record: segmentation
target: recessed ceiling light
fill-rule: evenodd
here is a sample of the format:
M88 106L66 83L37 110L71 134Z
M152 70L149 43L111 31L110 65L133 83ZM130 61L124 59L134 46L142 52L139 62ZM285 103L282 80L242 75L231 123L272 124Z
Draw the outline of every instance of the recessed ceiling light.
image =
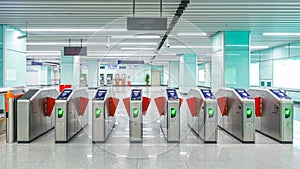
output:
M251 49L265 49L269 48L269 46L250 46Z
M207 36L207 33L177 33L178 36Z
M127 31L127 29L54 29L56 28L52 29L45 29L42 28L38 29L21 29L22 31L33 32L95 32L99 31L104 32L120 32Z
M50 46L67 45L80 45L82 44L79 42L71 42L73 43L65 42L27 42L26 45L32 46L30 45L43 46ZM111 43L110 45L114 46L119 45L150 45L148 46L154 45L158 45L158 43L150 43L152 42L146 43L133 42L131 43L122 42L120 43ZM103 43L87 42L83 42L82 45L86 46L86 45L90 46L88 45L107 45L107 43Z
M185 49L198 48L212 48L212 46L173 46L171 44L169 48L178 49L182 49L187 48Z
M300 33L293 33L289 32L291 33L285 32L286 33L280 32L276 32L278 33L274 32L272 33L263 33L263 36L300 36Z
M160 37L161 36L155 35L136 35L138 36L133 35L129 35L127 36L111 36L111 38L116 39L159 39Z
M154 50L157 48L121 48L121 50Z

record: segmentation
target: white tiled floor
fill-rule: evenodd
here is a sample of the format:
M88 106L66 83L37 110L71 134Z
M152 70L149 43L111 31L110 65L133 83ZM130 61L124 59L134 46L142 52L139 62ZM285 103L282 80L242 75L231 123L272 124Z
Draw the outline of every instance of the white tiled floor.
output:
M295 139L293 144L280 144L260 134L256 133L256 144L242 144L220 129L218 144L203 144L201 140L197 139L194 135L186 126L186 104L184 101L181 111L181 144L167 144L160 130L158 121L159 117L155 104L152 100L149 109L144 119L145 125L143 144L129 144L128 117L122 102L119 103L117 115L117 119L118 123L105 144L92 144L91 137L91 124L86 128L77 136L67 144L54 144L54 130L48 133L40 138L29 144L6 144L5 139L5 135L0 135L0 169L9 168L26 168L59 169L68 168L72 169L77 168L108 168L112 169L139 168L168 168L172 169L181 168L209 169L220 168L239 169L243 168L266 169L273 169L280 168L289 169L291 168L300 169L300 142L299 131L300 123L295 123L294 132ZM159 95L161 89L155 88L149 88L144 91L147 96L154 97ZM114 92L121 98L127 97L129 90L128 88L120 88ZM91 99L95 91L89 91Z

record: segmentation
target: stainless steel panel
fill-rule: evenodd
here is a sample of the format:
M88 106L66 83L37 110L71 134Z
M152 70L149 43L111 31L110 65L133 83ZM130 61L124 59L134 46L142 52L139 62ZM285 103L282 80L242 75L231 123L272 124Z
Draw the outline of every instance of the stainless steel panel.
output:
M56 108L56 118L55 135L55 141L59 142L63 142L68 140L70 137L70 135L68 135L68 122L67 122L69 118L68 116L69 116L68 104L67 100L56 100L55 106ZM60 112L63 111L63 114L61 115L60 116Z
M93 113L92 118L92 141L95 142L105 142L106 136L105 137L106 130L106 126L107 126L105 122L106 111L105 110L105 101L103 100L93 100L92 105L92 109ZM103 112L100 113L100 116L97 116L96 113L97 109L99 109Z
M217 142L218 135L217 130L218 132L217 127L218 120L217 111L218 107L217 102L215 99L210 100L206 99L204 103L204 108L205 112L203 114L205 115L204 124L205 122L204 128L204 132L203 136L201 135L205 142ZM213 110L214 112L214 114L213 115L209 115L209 111L210 111Z
M130 119L129 123L130 129L130 142L142 142L143 138L143 123L142 106L142 101L130 101ZM138 115L136 116L135 117L133 111L136 110L138 111Z
M18 125L17 126L17 140L30 140L30 124L31 120L30 115L30 101L28 100L19 100L17 104L18 113L17 120Z
M167 141L170 142L179 142L180 140L180 115L179 100L173 101L168 100L167 107L168 107L167 116ZM175 110L176 112L175 116L170 113L173 111Z
M16 141L17 139L17 124L16 103L16 99L12 98L11 97L8 101L9 108L8 115L7 119L6 120L7 123L6 138L7 143L12 143Z

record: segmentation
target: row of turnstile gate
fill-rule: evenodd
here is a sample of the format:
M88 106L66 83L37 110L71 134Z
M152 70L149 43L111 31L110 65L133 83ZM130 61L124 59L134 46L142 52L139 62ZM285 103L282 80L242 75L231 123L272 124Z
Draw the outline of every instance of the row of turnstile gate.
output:
M247 143L255 143L255 130L269 137L282 143L292 143L293 139L293 100L280 90L270 89L248 89L250 90L224 88L219 90L215 94L209 89L191 89L188 94L186 101L189 109L188 118L188 125L196 135L206 143L216 143L218 139L218 127L225 131L242 142ZM25 94L23 90L14 90L7 94L7 103L6 107L7 115L7 142L30 142L47 132L55 127L55 142L67 142L84 128L88 123L88 111L87 106L89 101L88 92L84 89L66 89L60 94L54 89L30 89ZM92 142L105 142L114 127L116 120L115 114L119 101L114 95L111 89L98 89L92 101ZM180 142L180 109L182 102L175 89L167 89L162 91L162 96L154 98L160 117L160 127L165 137L168 142ZM143 142L143 115L145 115L151 100L149 97L144 97L142 89L132 89L130 92L130 97L123 99L124 104L129 117L129 134L130 142Z
M65 89L61 94L55 89L29 89L27 92L23 89L18 89L16 90L9 90L6 95L6 107L5 105L7 122L7 142L10 143L16 142L21 143L27 143L32 141L54 128L55 128L55 138L56 142L66 142L69 140L84 127L88 124L88 115L86 108L89 100L87 91L84 89Z

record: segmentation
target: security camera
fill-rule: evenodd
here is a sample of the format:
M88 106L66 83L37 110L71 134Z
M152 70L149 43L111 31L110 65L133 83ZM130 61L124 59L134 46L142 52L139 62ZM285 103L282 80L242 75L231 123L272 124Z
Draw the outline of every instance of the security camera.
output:
M170 44L168 43L166 43L166 47L169 48L170 48Z
M171 48L170 47L169 39L166 39L166 43L165 44L167 48Z

